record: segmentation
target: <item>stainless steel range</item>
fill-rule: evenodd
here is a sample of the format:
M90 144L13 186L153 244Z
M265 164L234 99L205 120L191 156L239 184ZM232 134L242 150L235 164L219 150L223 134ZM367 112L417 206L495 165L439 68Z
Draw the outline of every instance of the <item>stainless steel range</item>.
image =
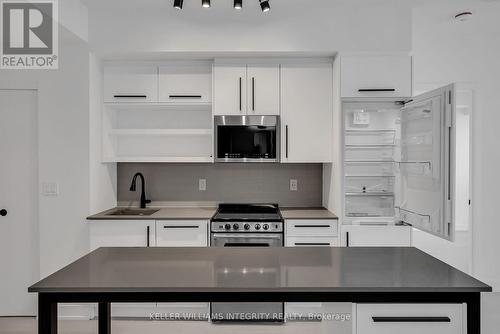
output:
M211 221L211 247L283 247L283 219L280 213L278 205L274 204L221 204ZM278 322L283 322L284 303L211 303L212 321L245 321ZM268 281L280 282L280 272L269 268L253 268L249 263L236 263L232 267L216 273L218 281L225 284L232 284L237 285L244 274L245 280L251 279L252 283L265 285Z

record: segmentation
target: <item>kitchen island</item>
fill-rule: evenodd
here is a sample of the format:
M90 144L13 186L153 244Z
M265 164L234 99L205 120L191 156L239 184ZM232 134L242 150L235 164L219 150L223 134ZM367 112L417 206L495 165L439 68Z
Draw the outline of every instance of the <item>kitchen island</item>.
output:
M491 287L415 248L308 248L213 248L100 248L94 251L30 287L28 291L38 293L39 317L39 334L57 334L57 304L70 302L87 303L98 303L99 334L111 333L110 304L116 302L330 302L401 304L467 304L467 333L480 334L480 293L491 291ZM275 272L275 280L259 279L257 275L240 275L238 280L219 279L227 272ZM442 317L434 317L428 321L447 321ZM393 321L387 317L374 320ZM427 318L412 319L418 322Z

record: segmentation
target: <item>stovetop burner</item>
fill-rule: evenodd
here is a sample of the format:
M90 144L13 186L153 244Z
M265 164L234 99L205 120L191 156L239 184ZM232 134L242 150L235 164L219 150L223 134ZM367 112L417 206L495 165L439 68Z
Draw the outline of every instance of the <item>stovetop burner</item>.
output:
M281 215L277 204L220 204L219 207L212 220L216 222L233 221L240 221L257 222L261 221L274 222L281 222L283 219Z

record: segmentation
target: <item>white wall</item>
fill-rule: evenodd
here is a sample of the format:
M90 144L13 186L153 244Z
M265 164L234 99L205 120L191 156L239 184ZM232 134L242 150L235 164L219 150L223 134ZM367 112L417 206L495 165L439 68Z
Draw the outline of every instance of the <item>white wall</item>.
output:
M116 164L105 164L101 163L102 159L102 105L103 75L102 64L98 57L92 52L89 56L89 98L90 102L89 107L89 155L90 189L89 197L90 205L90 213L96 213L110 208L116 206L117 202L117 171Z
M500 13L500 2L455 1L450 4L438 4L413 10L413 46L415 82L416 86L456 82L466 82L474 87L474 106L472 120L472 181L473 269L473 275L500 290L500 262L498 258L500 247L498 240L500 233L500 226L497 213L498 201L500 154L498 147L498 124L500 124L500 114L498 110L498 99L500 71L500 24L498 24L498 13ZM467 22L457 23L452 19L455 14L464 9L474 11L474 18ZM456 252L450 245L442 244L442 249L438 255L446 257L447 252L451 257Z
M102 2L87 0L91 4L89 16L90 42L95 51L109 59L117 55L157 54L159 58L167 52L219 52L223 51L240 52L289 52L378 51L384 52L399 51L409 51L411 47L411 12L408 6L373 4L364 5L354 4L342 4L329 0L315 0L312 6L305 5L310 1L284 0L273 0L272 9L268 14L262 14L257 1L245 1L245 11L235 12L229 1L214 1L211 9L202 10L198 1L185 1L183 11L173 10L171 1L148 1L145 5L138 1L133 7L128 0L126 4L108 7ZM116 0L105 3L116 4Z
M85 218L89 213L89 102L88 49L85 43L75 38L71 39L65 30L64 42L59 45L59 70L0 70L0 88L33 88L38 90L39 148L39 184L46 182L57 182L59 186L59 196L39 196L40 266L40 275L45 276L59 269L87 252L89 247L87 226Z

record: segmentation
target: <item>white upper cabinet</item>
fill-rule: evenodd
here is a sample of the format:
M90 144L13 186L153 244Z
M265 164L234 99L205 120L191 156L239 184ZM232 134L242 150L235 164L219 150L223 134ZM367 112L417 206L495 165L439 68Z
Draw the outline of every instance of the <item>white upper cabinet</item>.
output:
M322 64L289 64L281 66L281 94L282 152L282 162L332 162L333 148L333 70L331 62Z
M412 94L412 62L410 56L342 56L341 61L341 96L345 98L376 97L410 97Z
M206 64L172 64L159 67L159 102L174 103L211 103L212 99L212 65L208 63Z
M230 64L232 65L216 65L214 68L214 115L241 115L246 114L246 66Z
M247 113L254 115L280 115L279 102L279 91L280 87L279 82L279 65L258 65L260 66L249 65L247 69Z
M122 66L105 66L104 71L104 102L111 103L117 102L120 103L133 102L135 103L158 102L158 69L156 65L124 65Z
M216 64L214 67L214 115L279 115L279 65L253 65L231 64Z

